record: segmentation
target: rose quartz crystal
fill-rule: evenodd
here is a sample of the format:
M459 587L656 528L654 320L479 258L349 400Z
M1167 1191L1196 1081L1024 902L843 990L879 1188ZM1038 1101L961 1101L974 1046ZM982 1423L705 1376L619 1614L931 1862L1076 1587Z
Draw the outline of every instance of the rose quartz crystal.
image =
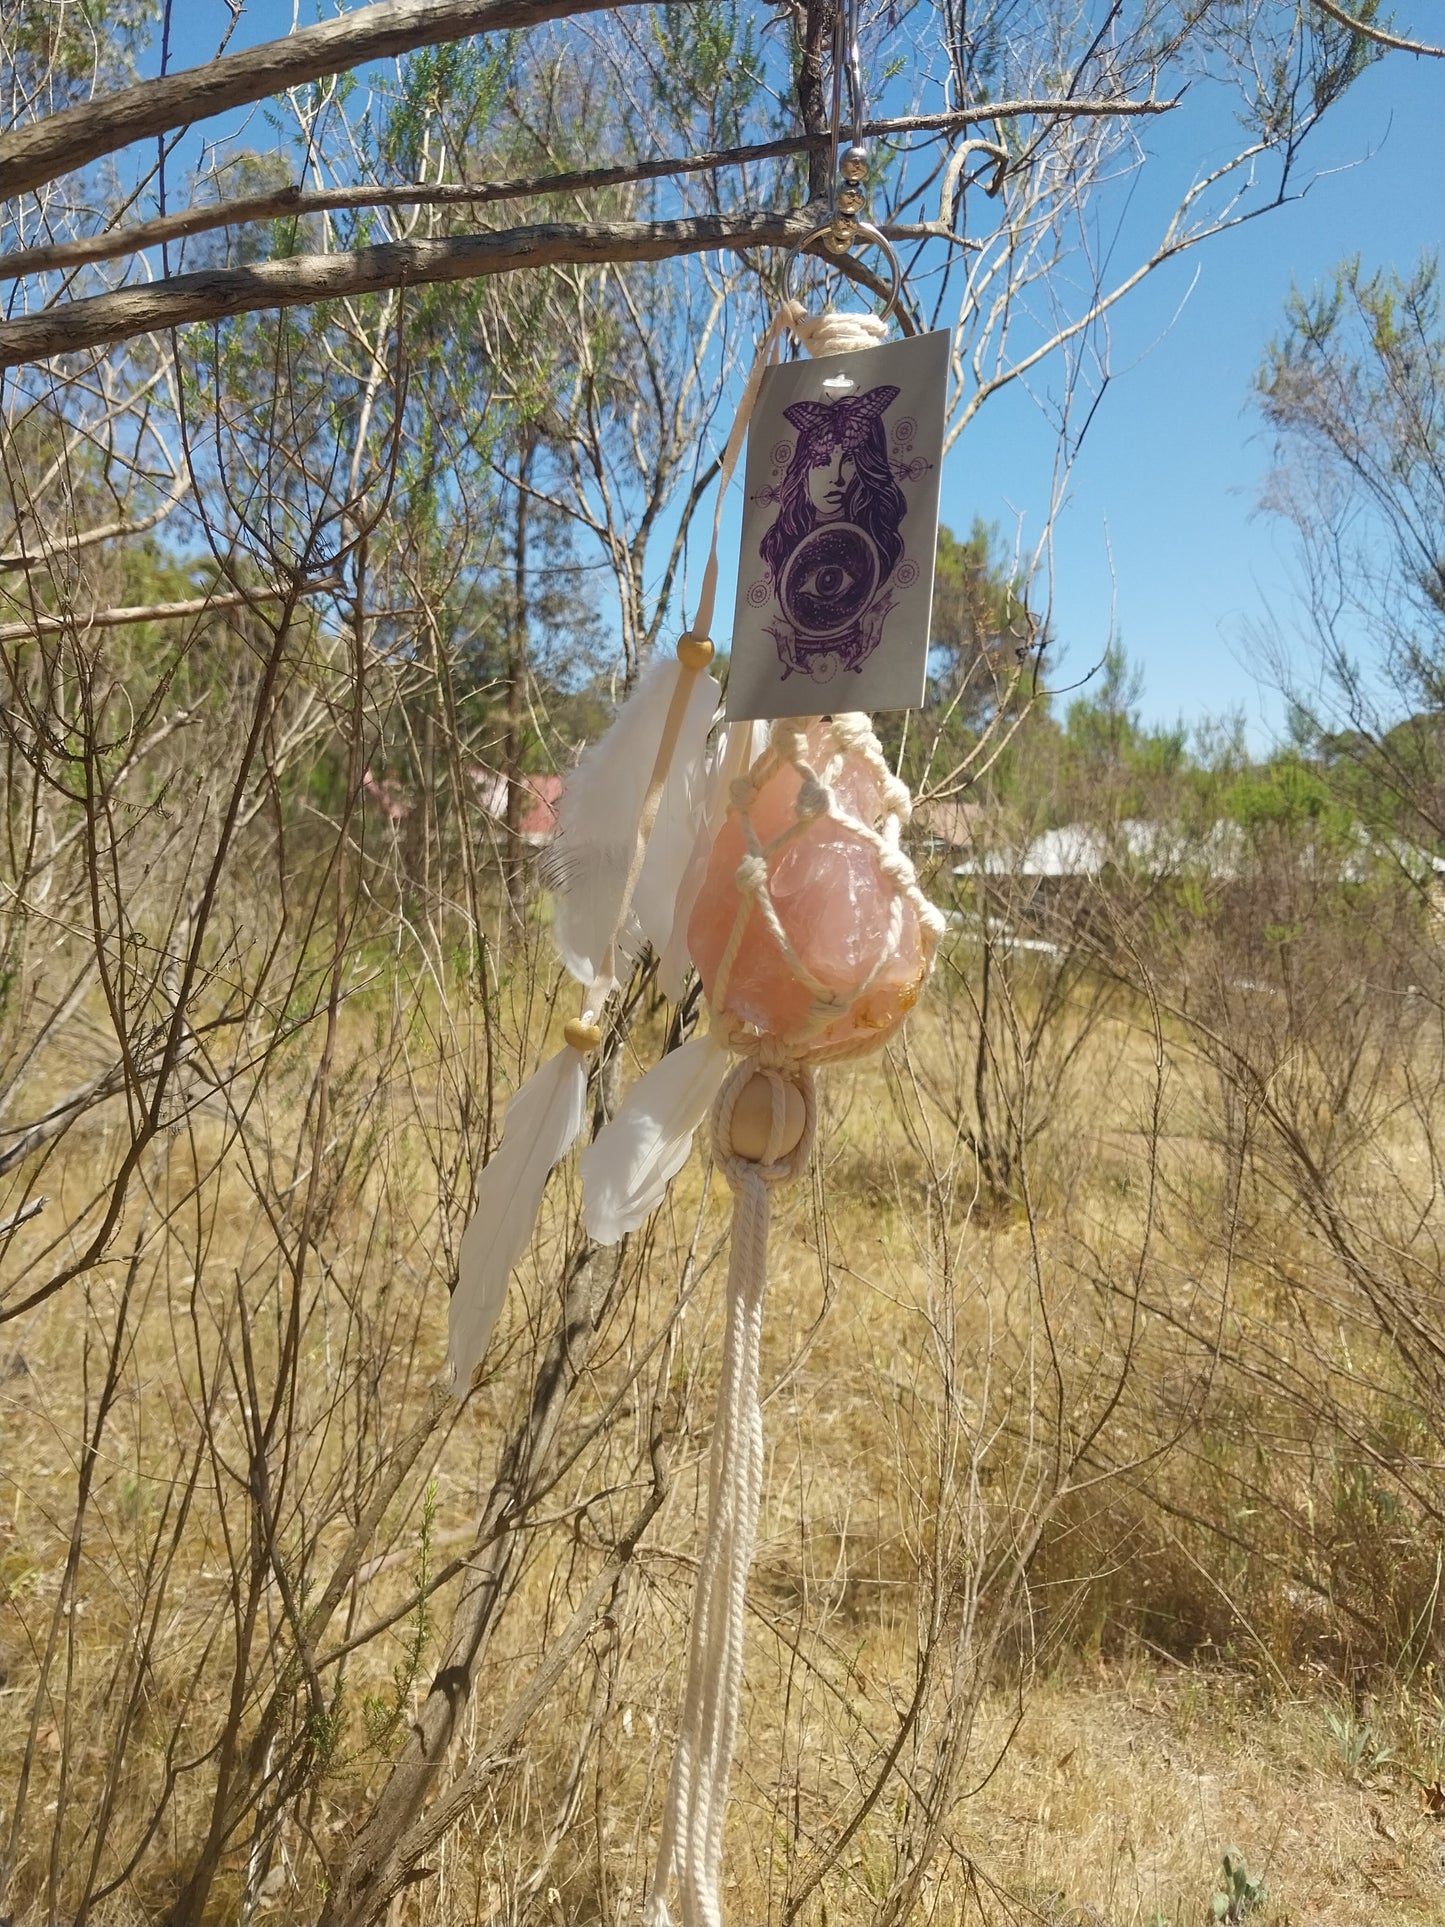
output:
M919 995L932 958L935 935L921 923L914 904L884 872L876 848L829 814L818 816L767 859L770 896L780 923L801 963L825 989L837 1014L822 1024L810 1023L814 993L798 979L755 903L740 894L736 873L748 850L740 817L733 809L715 840L702 887L688 925L689 948L714 1013L742 1023L809 1058L848 1055L881 1043L896 1029ZM814 723L808 732L808 761L851 815L876 828L882 803L879 784L868 762L855 750L829 757L829 724ZM793 822L801 778L792 764L784 764L766 782L749 810L753 829L763 850ZM715 995L720 963L745 900L748 908L742 938L718 1001ZM893 950L867 990L863 988L888 945L894 900L901 904L901 923Z

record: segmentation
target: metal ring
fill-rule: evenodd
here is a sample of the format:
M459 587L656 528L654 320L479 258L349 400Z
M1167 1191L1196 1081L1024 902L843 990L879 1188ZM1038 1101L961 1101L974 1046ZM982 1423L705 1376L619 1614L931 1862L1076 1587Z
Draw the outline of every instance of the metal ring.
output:
M902 271L898 256L891 243L878 227L863 221L853 221L854 235L880 248L887 260L891 277L887 298L879 313L879 319L887 319L895 308L901 287ZM799 256L816 241L832 230L837 216L831 216L793 245L785 258L782 279L782 295L784 300L792 300L791 283L795 264Z

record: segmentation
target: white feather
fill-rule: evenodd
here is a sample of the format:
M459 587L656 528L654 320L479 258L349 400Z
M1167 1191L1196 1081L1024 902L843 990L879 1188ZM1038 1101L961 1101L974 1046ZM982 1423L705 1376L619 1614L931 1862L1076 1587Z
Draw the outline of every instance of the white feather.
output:
M475 1208L460 1245L457 1284L451 1298L449 1320L449 1360L451 1389L455 1397L465 1397L474 1371L484 1353L505 1298L510 1274L530 1242L548 1177L580 1134L584 1114L587 1071L583 1056L569 1046L548 1061L516 1091L507 1110L502 1141L478 1180Z
M641 948L639 938L645 938L660 955L670 940L677 914L679 892L697 837L707 793L707 740L721 695L720 685L709 675L698 674L688 704L635 891L632 908L635 921L624 935L624 947L630 955Z
M726 817L733 779L745 774L768 743L767 722L739 722L728 725L715 742L699 787L700 794L691 846L675 892L673 922L663 942L653 939L659 952L658 984L663 995L675 1003L682 997L690 964L686 929L703 882L713 842Z
M695 1130L707 1114L725 1078L729 1060L725 1046L711 1034L685 1042L635 1083L617 1113L578 1158L583 1187L583 1221L590 1235L603 1245L615 1244L624 1234L637 1228L660 1202L669 1183L689 1157Z
M557 828L547 860L546 877L557 890L552 933L567 970L585 987L596 981L628 916L624 896L635 854L642 813L678 679L686 674L692 686L664 791L663 806L685 812L692 767L701 756L720 691L713 677L685 672L674 657L663 655L650 662L606 733L584 753L568 779L557 810Z

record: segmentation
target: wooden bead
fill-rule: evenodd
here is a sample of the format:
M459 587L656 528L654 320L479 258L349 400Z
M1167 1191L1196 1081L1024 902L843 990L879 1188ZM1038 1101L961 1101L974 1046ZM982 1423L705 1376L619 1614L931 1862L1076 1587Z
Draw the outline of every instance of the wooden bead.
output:
M564 1028L564 1039L569 1046L584 1055L596 1049L601 1043L601 1032L598 1025L575 1018L568 1021Z
M759 1073L752 1077L739 1093L732 1113L731 1138L734 1154L750 1161L761 1161L767 1153L773 1113L773 1093L769 1077ZM785 1116L781 1139L776 1155L785 1158L797 1147L804 1133L806 1118L803 1094L788 1080L785 1084Z
M679 639L676 649L677 660L689 671L701 671L708 667L715 655L714 643L707 637L688 634Z

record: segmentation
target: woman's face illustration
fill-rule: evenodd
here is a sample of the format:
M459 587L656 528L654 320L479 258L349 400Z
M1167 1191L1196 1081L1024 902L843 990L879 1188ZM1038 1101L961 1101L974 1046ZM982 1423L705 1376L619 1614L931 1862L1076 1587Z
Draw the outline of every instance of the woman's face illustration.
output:
M807 477L807 487L809 498L818 518L825 521L839 518L844 512L846 491L855 474L855 461L838 445L833 445L821 459L809 466Z

